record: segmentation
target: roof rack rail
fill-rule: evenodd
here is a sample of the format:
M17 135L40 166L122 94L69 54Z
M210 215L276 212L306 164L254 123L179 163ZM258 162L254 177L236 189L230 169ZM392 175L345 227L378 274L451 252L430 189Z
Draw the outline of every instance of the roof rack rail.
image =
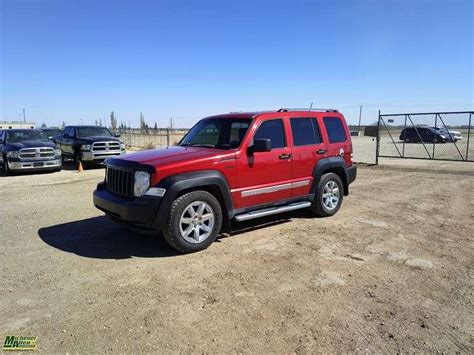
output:
M338 112L338 110L334 109L316 108L281 108L276 112L280 112L297 111L307 111L312 112L310 111L328 112Z

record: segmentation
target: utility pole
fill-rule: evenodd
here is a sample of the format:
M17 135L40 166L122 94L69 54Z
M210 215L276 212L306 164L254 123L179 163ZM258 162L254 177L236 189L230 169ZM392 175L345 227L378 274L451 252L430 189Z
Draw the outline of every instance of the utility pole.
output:
M360 108L359 113L358 129L358 136L360 133L361 124L362 110L362 105L360 105L359 108Z
M174 118L170 117L170 129L173 130L173 119Z
M26 124L26 120L25 109L23 109L23 119Z

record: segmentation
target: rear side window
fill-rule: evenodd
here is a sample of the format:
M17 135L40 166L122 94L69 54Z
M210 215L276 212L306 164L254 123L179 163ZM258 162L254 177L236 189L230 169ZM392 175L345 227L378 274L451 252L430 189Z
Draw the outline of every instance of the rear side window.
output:
M319 130L316 119L312 118L291 118L291 126L293 137L294 145L299 146L312 145L321 143L321 140Z
M336 117L324 117L323 119L328 135L330 144L331 143L335 143L342 142L346 141L346 136L344 127L340 119Z
M285 139L284 129L282 120L278 119L263 122L258 129L253 139L271 139L271 145L272 149L278 148L282 148L286 146Z

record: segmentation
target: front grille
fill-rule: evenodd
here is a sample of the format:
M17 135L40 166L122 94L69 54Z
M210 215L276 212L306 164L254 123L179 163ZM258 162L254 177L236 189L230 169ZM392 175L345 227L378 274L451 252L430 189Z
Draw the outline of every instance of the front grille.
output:
M110 141L106 142L96 142L92 144L92 151L95 152L103 152L116 151L120 152L120 142L113 141Z
M120 195L129 197L133 197L134 171L126 170L118 168L111 166L106 166L106 189L111 192Z
M55 152L53 148L43 147L39 148L26 148L20 149L19 155L20 159L26 159L39 160L47 158L54 158L55 154Z

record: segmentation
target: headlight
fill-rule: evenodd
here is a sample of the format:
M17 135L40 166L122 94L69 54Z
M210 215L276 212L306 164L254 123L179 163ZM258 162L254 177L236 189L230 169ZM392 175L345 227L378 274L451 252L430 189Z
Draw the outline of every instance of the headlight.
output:
M19 156L19 152L17 151L8 151L7 153L7 157L14 158L18 158Z
M82 151L90 151L91 149L91 145L89 145L85 144L87 145L82 145L81 148Z
M125 144L126 143L120 143L120 148L121 150L125 150L126 149Z
M150 175L148 172L142 171L136 171L134 175L134 195L137 196L142 196L146 192L150 185Z
M55 149L55 155L61 155L62 153L61 149Z

